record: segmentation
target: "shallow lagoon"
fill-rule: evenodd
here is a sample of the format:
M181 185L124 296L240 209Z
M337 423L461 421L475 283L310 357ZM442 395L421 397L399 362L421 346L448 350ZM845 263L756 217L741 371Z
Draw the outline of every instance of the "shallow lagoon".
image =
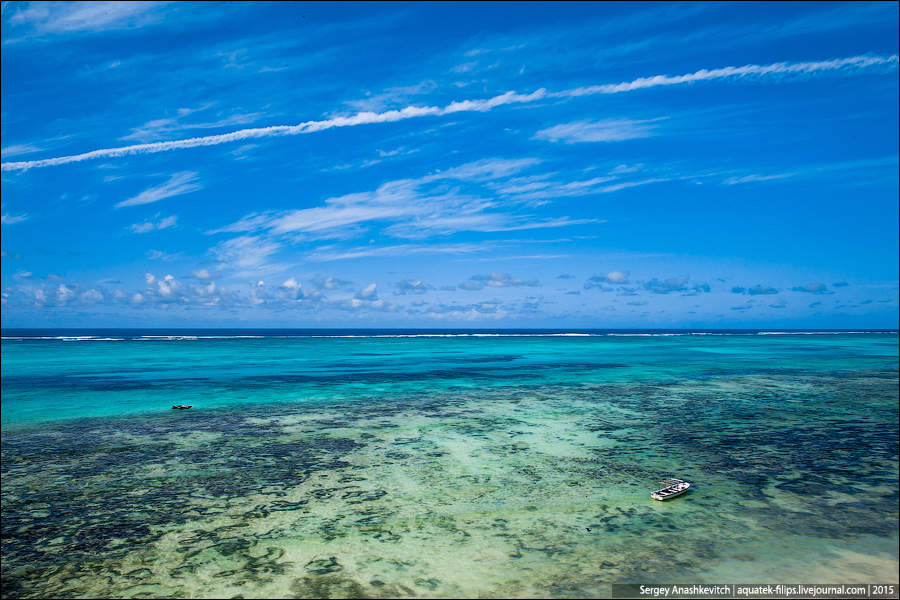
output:
M149 341L3 341L3 587L5 596L226 597L467 597L490 596L547 597L609 596L609 583L895 582L898 577L898 351L896 334L615 337L611 336L262 338ZM656 478L678 475L696 484L688 495L662 504L648 499ZM192 411L171 411L172 403L194 404ZM118 404L124 416L103 415Z

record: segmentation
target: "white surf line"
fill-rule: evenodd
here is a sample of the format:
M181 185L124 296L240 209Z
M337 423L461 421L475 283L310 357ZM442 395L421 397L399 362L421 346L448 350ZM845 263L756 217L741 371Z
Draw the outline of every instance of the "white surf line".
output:
M530 94L520 94L511 91L489 99L456 101L444 107L411 107L379 113L362 112L350 117L340 117L319 121L310 121L292 126L277 126L245 129L229 133L181 140L134 145L118 148L96 150L82 154L39 160L2 163L2 172L52 166L100 158L112 158L135 154L155 153L164 151L222 144L246 139L304 134L333 128L375 123L393 122L421 116L439 116L461 112L487 112L498 106L515 103L528 103L550 97L577 97L589 95L617 93L665 85L672 85L732 77L767 76L786 74L812 74L817 72L884 65L898 62L898 54L887 57L860 56L824 61L792 63L777 63L770 65L751 65L699 71L681 76L662 75L620 83L578 88L550 93L542 88Z

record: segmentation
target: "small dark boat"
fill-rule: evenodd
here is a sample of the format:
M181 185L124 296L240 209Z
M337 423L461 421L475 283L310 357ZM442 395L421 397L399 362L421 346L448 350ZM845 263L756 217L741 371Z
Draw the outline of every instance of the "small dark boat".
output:
M667 500L683 494L690 488L691 484L683 480L674 478L670 478L660 481L658 490L651 493L651 498L661 501Z
M192 408L193 405L173 405L172 409L179 410L184 410Z

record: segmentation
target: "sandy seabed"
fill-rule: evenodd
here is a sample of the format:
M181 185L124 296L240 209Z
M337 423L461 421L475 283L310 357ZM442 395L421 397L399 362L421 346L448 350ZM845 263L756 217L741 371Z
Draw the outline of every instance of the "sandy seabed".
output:
M897 371L796 375L740 375L642 385L510 386L483 391L465 389L412 397L343 398L330 403L285 403L243 409L179 411L149 418L91 419L3 431L3 597L607 597L612 583L869 583L898 581ZM657 478L677 475L695 483L688 495L661 504L648 498Z

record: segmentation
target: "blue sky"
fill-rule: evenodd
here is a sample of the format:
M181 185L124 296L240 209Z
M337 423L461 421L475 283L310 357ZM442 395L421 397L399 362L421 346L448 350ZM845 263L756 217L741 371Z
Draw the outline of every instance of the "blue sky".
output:
M2 3L2 323L4 327L570 327L574 328L805 327L898 327L898 3L700 4L125 3Z

